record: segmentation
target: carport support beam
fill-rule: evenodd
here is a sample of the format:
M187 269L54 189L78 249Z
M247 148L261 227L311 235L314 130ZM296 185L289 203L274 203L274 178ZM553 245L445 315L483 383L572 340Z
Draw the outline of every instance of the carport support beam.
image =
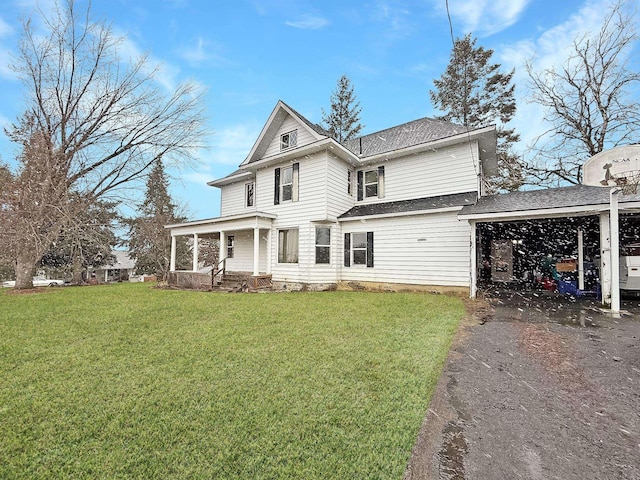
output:
M470 233L470 298L476 298L477 294L477 268L478 264L477 260L476 229L476 221L470 221L471 232Z
M600 274L601 290L602 304L611 304L611 268L610 261L611 257L610 253L611 249L610 234L610 215L608 211L600 213Z
M610 190L610 230L611 246L610 250L611 258L610 262L611 270L611 309L612 313L619 313L620 309L619 267L619 233L618 198L618 194L621 188L615 187Z
M578 289L584 292L584 247L583 230L578 228L578 239L577 237L578 243Z

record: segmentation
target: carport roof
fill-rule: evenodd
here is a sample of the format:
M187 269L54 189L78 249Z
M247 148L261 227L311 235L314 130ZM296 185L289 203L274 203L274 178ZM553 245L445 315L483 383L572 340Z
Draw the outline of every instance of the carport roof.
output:
M569 213L573 210L586 211L592 206L592 210L602 210L609 205L610 188L581 185L575 186L526 191L521 191L482 197L474 204L465 206L459 213L459 217L471 219L476 218L484 218L493 213L497 218L509 214L517 214L526 215L526 212L558 210ZM628 203L640 203L640 193L619 196L619 202L622 206Z

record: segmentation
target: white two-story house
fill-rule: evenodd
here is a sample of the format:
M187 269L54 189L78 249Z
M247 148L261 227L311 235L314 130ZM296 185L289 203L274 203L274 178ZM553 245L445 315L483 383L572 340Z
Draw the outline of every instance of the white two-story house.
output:
M494 126L468 131L465 127L425 118L340 143L280 100L272 112L248 156L232 174L207 184L221 189L221 211L219 217L169 225L173 241L171 270L175 281L175 240L177 236L190 236L194 239L193 272L198 269L198 240L202 237L220 239L220 263L227 272L244 272L256 279L270 279L275 287L293 289L306 288L365 287L400 289L404 287L469 291L471 279L470 247L472 231L468 222L457 220L458 212L466 205L473 204L482 193L485 177L494 174L496 166L495 131Z

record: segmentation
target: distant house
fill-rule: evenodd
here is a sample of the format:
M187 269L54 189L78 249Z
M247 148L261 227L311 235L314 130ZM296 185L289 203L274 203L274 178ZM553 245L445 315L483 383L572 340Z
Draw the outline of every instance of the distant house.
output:
M472 230L469 223L458 220L458 214L465 205L472 205L482 195L485 177L496 171L496 135L494 126L471 130L448 122L424 118L354 139L342 144L280 100L276 105L249 154L236 172L207 184L221 189L221 213L219 217L168 225L172 238L171 270L175 272L176 236L187 235L197 244L199 237L218 238L225 272L243 272L252 277L270 277L275 287L324 289L337 287L416 288L469 291L471 262L469 253ZM197 251L195 247L192 273L198 270Z
M94 278L99 282L107 282L128 281L135 271L135 261L129 257L128 251L112 250L111 254L115 257L115 260L110 264L97 268L90 269L88 273L88 278Z

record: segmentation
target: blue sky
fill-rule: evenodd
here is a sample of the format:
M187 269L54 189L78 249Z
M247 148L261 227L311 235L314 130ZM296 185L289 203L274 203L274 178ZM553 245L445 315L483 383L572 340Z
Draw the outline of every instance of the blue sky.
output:
M219 191L205 183L230 173L244 160L277 101L281 99L312 121L321 122L321 109L329 110L329 97L342 73L350 76L362 108L361 120L367 133L423 117L437 115L430 104L429 91L447 66L452 45L444 0L373 0L369 1L333 0L316 1L304 0L93 0L93 15L111 22L115 32L128 37L122 47L133 53L148 51L152 61L161 63L160 86L169 89L186 80L192 80L206 88L206 106L209 128L215 133L205 141L210 147L200 153L200 163L193 168L172 172L172 196L187 207L189 218L206 218L219 215ZM532 59L538 69L562 62L576 33L596 30L609 0L449 0L454 35L459 38L469 32L478 38L478 44L494 50L493 60L503 65L504 72L516 67L518 112L513 124L522 136L521 149L542 130L542 111L527 102L525 61ZM52 0L4 0L0 5L0 121L4 126L22 112L21 85L7 66L19 38L21 21L38 3L45 12L51 8ZM0 134L1 159L11 162L15 148Z

